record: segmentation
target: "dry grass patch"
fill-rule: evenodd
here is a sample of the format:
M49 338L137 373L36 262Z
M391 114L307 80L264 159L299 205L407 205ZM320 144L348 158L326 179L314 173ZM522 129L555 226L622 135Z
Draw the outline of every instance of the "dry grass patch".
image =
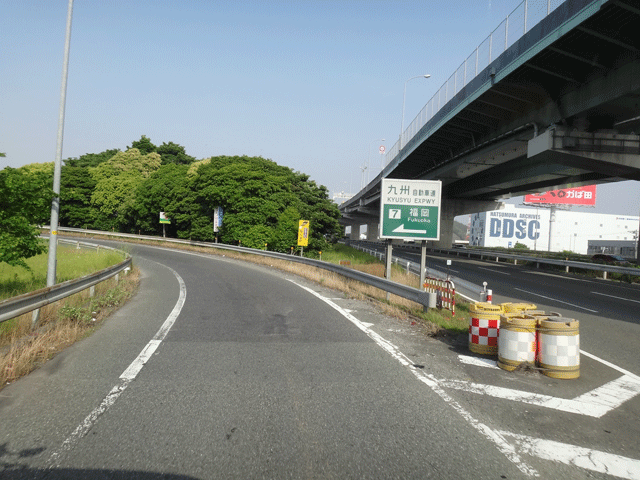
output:
M126 275L120 275L120 281L116 284L113 278L95 286L95 296L91 298L87 290L45 307L40 310L39 328L31 332L32 314L28 313L2 324L3 329L0 333L0 389L37 368L62 350L90 334L101 325L102 321L134 295L139 283L139 271L134 268Z

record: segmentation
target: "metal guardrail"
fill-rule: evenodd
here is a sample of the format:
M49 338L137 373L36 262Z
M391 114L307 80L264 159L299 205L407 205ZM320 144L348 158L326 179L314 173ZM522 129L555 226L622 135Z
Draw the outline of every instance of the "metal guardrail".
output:
M432 268L426 268L425 275L435 277L441 280L445 280L449 278L454 281L458 289L457 293L471 301L475 301L474 296L477 297L483 292L483 287L472 283L457 277L450 276L445 273ZM392 257L392 263L405 268L408 272L420 277L420 263L414 262L396 257ZM371 255L377 258L384 259L385 254L375 250L352 244L351 246Z
M538 264L548 264L552 265L563 266L567 269L574 268L574 269L600 271L605 272L627 274L633 276L640 276L640 269L612 265L591 263L567 260L561 260L520 255L485 250L469 249L458 249L428 248L428 251L433 252L459 256L464 255L469 258L476 257L482 260L486 257L488 259L495 258L497 262L501 259L507 259L516 261L530 262ZM403 245L402 248L419 249L417 246ZM382 244L375 242L366 242L366 243L380 246Z
M49 304L65 298L76 293L80 292L114 276L125 269L130 267L132 261L131 257L127 257L123 262L106 268L98 272L84 276L78 279L71 280L8 299L4 301L0 302L0 323L37 309ZM84 246L97 247L111 249L110 247L106 247L79 242L69 242ZM64 242L63 238L58 241Z
M286 254L217 243L201 242L151 236L99 231L68 228L58 228L58 232L64 232L96 236L104 236L128 239L144 240L158 242L179 244L239 252L290 261L312 266L336 273L346 278L361 282L390 293L420 304L427 308L428 304L428 294L418 289L400 284L381 278L324 261L295 256L290 254ZM43 231L49 228L44 226Z

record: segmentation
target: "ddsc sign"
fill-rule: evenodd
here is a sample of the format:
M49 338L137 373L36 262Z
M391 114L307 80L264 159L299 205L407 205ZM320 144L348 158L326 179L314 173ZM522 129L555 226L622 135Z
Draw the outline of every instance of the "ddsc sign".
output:
M532 220L505 218L491 218L490 221L489 232L489 236L510 239L514 238L523 240L527 239L535 241L540 237L540 222L537 220Z

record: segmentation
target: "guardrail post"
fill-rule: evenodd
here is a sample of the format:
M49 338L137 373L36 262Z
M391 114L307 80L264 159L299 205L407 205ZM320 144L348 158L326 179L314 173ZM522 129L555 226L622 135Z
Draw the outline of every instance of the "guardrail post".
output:
M93 298L95 295L95 285L94 287L93 285L89 287L89 294L90 298Z
M32 311L32 315L31 330L33 330L38 327L37 326L39 322L40 316L40 309L37 309Z
M605 279L606 281L607 277L607 271L603 271L603 279Z

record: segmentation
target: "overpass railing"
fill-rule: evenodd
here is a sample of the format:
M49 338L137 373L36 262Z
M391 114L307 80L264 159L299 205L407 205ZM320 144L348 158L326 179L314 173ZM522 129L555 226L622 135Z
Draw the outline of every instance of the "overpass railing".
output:
M437 112L463 88L498 57L529 31L532 27L548 16L553 11L566 0L523 0L500 24L465 60L433 96L401 135L399 141L385 153L384 165L387 165L400 154L401 145L406 145Z

